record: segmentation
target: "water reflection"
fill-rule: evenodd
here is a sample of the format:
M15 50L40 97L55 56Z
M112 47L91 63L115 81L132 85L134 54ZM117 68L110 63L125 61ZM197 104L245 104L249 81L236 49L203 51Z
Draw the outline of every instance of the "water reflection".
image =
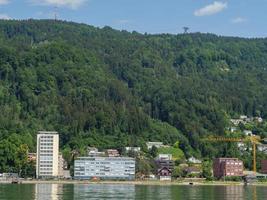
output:
M36 184L35 187L35 200L60 200L62 199L63 191L63 185L61 184Z
M231 199L232 200L236 200L245 199L245 187L243 186L225 186L222 193L224 197L225 200Z
M172 196L174 196L173 192L170 186L150 186L136 185L135 188L136 192L135 193L135 199L168 199L172 199Z
M133 185L124 185L118 184L113 185L101 184L88 184L84 185L74 185L74 199L124 199L131 200L135 199L135 186Z
M260 200L267 199L267 191L266 186L199 186L195 185L191 186L187 185L183 186L177 186L157 185L153 186L139 185L111 184L74 184L76 185L68 184L64 185L60 184L42 184L0 184L0 200L14 199L15 200L69 200L106 199L117 199L138 200L142 199L155 200L184 200L182 199L191 200Z

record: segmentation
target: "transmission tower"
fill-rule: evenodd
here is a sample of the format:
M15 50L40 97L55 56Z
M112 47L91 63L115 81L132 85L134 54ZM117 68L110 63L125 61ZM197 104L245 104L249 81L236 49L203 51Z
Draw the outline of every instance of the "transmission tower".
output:
M184 33L185 34L187 34L189 30L189 27L183 27Z
M56 5L54 8L54 20L57 21L58 19L58 7Z

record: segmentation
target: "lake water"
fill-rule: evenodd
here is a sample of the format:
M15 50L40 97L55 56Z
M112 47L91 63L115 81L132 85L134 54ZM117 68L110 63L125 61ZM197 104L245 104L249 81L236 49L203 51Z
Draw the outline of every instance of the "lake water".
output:
M79 200L88 199L120 199L133 200L137 199L166 200L244 200L262 200L267 199L267 187L259 186L151 186L135 185L99 184L83 185L79 184L75 185L68 184L64 185L60 184L21 184L17 185L5 184L0 184L0 200L64 200L75 199Z

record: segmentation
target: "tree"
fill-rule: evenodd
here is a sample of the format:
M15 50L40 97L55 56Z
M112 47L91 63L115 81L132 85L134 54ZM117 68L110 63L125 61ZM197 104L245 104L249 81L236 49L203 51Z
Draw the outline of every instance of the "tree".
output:
M208 180L212 180L212 170L211 172L212 168L212 164L211 161L207 160L206 160L202 162L202 176Z
M19 176L21 176L22 170L26 171L27 165L28 164L27 155L29 150L27 145L26 144L22 144L17 148L16 152L15 165L17 169L17 171L19 174Z
M136 158L136 173L142 175L140 176L144 175L146 176L151 174L153 171L153 167L151 166L151 162L149 160L143 159L138 158L137 160Z
M183 168L179 166L175 166L172 172L172 177L179 178L184 177L185 176L185 172Z
M157 147L156 147L153 145L149 152L152 158L153 158L157 157L158 153L158 151Z

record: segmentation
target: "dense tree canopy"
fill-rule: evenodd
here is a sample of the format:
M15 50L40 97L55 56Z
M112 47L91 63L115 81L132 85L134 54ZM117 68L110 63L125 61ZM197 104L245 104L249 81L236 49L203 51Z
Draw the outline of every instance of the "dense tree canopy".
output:
M267 73L266 69L267 57L267 39L247 39L227 37L220 37L215 35L198 33L178 35L163 34L159 35L140 34L136 32L117 31L107 27L101 29L86 25L60 21L45 20L5 21L1 20L0 25L0 127L1 148L0 154L8 151L15 151L14 148L24 148L9 142L11 133L25 139L29 151L35 151L35 136L38 130L57 130L60 134L60 145L62 149L76 149L82 152L89 145L103 148L112 147L116 148L128 145L144 146L146 141L162 141L166 144L173 144L177 141L187 157L193 154L212 157L216 155L221 155L226 146L222 144L217 148L209 144L201 143L200 138L208 134L224 134L225 129L228 125L229 117L241 114L252 116L260 115L267 119ZM23 165L13 163L6 157L4 162L12 166L18 166ZM0 170L7 166L0 165Z

